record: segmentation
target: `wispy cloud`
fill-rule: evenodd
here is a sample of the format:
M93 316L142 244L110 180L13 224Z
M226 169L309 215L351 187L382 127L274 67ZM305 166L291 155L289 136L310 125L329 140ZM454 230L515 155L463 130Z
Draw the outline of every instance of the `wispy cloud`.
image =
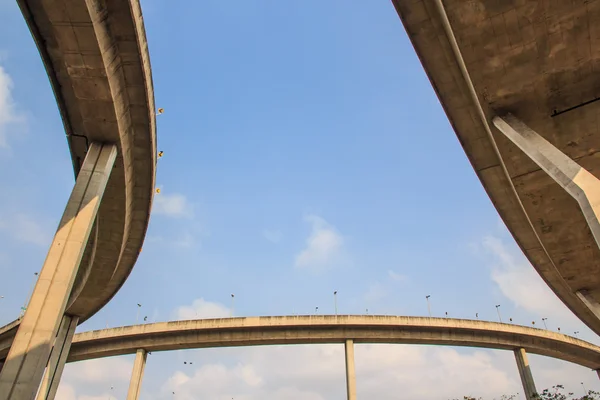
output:
M23 213L18 213L13 215L4 215L0 220L0 229L13 238L24 243L30 243L39 246L48 247L52 239L52 234L50 230L40 224L39 220L31 215Z
M403 275L392 270L388 270L388 277L393 281L400 282L402 283L407 281L408 280L407 276Z
M66 364L64 375L58 390L56 398L63 400L116 400L116 396L123 395L119 392L113 393L109 390L112 385L123 387L129 379L133 365L132 360L117 357L85 361L74 364Z
M193 301L191 305L182 306L176 309L175 314L176 319L181 320L200 319L221 318L230 317L232 313L231 309L219 303L207 301L202 298L200 298Z
M295 264L296 268L317 269L324 269L330 267L337 260L341 253L344 243L343 237L339 234L335 228L324 219L315 215L307 215L304 220L312 225L311 232L306 241L306 246L300 253L296 255Z
M548 315L575 323L576 319L572 313L558 298L545 283L528 261L518 250L510 250L500 238L492 236L488 236L483 239L482 244L483 249L492 256L491 277L498 286L503 295L512 301L515 306L542 316Z
M321 400L346 397L343 383L344 357L343 345L321 345L317 346L273 346L229 351L243 355L237 363L216 362L199 364L192 370L177 369L162 386L161 393L166 396L174 392L183 399L192 399L195 394L201 391L208 398L220 399L241 398L248 400ZM507 373L509 367L514 369L514 361L508 352L500 354L477 350L463 354L454 349L441 347L384 345L360 345L355 347L361 376L359 390L364 398L390 400L396 398L399 389L406 398L417 400L444 398L459 398L471 394L477 397L492 398L521 391L517 373ZM286 369L281 370L282 360L285 360Z
M153 212L157 214L175 218L191 218L193 215L193 210L191 205L185 195L178 193L161 193L154 196L153 207Z
M13 82L11 78L2 66L0 66L0 148L8 148L8 136L9 128L12 124L23 122L24 118L17 110L12 96Z
M281 240L283 236L281 232L281 231L276 230L272 230L264 229L262 233L264 238L269 241L273 243L279 243Z

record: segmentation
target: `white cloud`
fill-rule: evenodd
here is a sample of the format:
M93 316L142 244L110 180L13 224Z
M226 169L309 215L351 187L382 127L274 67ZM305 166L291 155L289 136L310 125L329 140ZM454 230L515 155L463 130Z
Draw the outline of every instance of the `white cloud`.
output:
M484 238L482 244L484 249L494 257L491 274L493 280L498 286L503 295L513 302L515 306L542 316L552 315L553 319L573 323L578 323L577 319L549 288L524 256L517 250L510 251L498 237L489 236Z
M306 247L295 257L295 266L299 268L314 269L324 269L332 266L340 257L344 242L343 238L334 227L321 217L314 215L305 216L305 221L312 225L311 233L306 241Z
M19 114L17 112L12 96L13 81L1 65L0 68L0 148L8 148L8 140L7 140L9 128L12 125L23 121L23 117Z
M407 276L403 275L392 270L388 270L388 275L391 280L398 282L402 282L402 283L407 281Z
M153 205L153 212L157 214L177 218L182 218L184 217L189 218L193 216L192 207L187 199L183 194L175 193L171 194L165 193L161 193L154 196Z
M263 230L263 237L267 240L273 243L277 243L280 242L283 236L281 232L277 230Z
M39 220L30 215L22 213L17 213L13 215L5 215L0 218L0 229L13 238L19 241L45 247L50 245L52 238L51 232L40 224Z
M220 361L228 355L235 354L234 362L214 361L199 365L192 371L176 371L164 383L157 399L167 399L174 391L176 400L194 400L200 391L205 399L268 400L322 400L334 398L345 398L345 374L343 345L313 345L309 346L273 346L242 349L217 349L209 351L214 355L218 351ZM513 354L509 351L491 351L475 349L461 350L445 347L398 345L357 345L355 354L358 398L389 400L398 399L398 393L402 393L402 398L418 400L461 398L466 394L491 400L505 394L514 394L522 390ZM595 373L568 363L537 356L534 360L533 370L534 378L539 376L538 389L562 383L570 390L577 389L583 380L590 389L598 386Z
M114 357L71 363L66 365L57 394L56 398L63 400L115 400L121 397L123 393L127 388L129 380L131 376L133 366L132 357Z
M202 319L219 318L230 317L232 313L230 309L223 305L215 302L210 302L203 299L202 297L193 301L192 305L179 307L175 312L176 319L181 320Z

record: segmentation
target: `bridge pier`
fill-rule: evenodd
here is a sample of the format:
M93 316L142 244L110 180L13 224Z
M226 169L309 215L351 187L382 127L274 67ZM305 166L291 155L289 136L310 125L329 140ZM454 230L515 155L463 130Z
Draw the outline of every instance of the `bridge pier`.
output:
M127 400L138 400L139 398L144 371L146 363L147 355L146 350L142 349L137 350L129 388L127 398Z
M536 399L537 391L528 360L526 352L524 348L518 348L514 350L515 357L525 396L527 400L531 400Z
M48 363L36 400L54 400L57 392L60 381L69 352L71 344L79 318L65 315L62 320Z
M508 114L502 117L497 116L492 119L493 123L496 127L501 132L527 155L533 161L574 198L578 203L597 244L600 248L600 180L570 158L512 114Z
M347 395L347 400L356 400L356 376L355 371L354 348L354 343L352 339L347 339L345 342L345 359L346 373Z
M66 356L72 337L69 333L73 321L78 321L65 315L65 310L79 267L93 225L117 154L116 145L93 143L90 146L48 253L27 308L0 374L0 400L34 400L52 352L54 364L49 364L48 385L49 390L55 385L52 376L60 377ZM61 323L66 327L60 332L61 337L57 337Z

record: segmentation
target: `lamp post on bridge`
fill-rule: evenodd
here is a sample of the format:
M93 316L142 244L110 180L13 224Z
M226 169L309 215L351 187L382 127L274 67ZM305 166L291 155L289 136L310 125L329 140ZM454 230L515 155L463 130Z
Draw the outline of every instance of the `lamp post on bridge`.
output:
M501 315L499 310L500 304L499 304L495 306L497 311L500 323L502 323L502 320Z
M427 295L425 296L426 298L428 311L429 317L431 317L431 313L430 302L429 297L430 299L431 295Z
M543 317L542 320L546 330L548 329L547 326L546 322L547 318L545 317Z
M234 302L235 296L232 292L231 297L231 304L230 317L233 317L234 313Z
M334 305L335 313L336 317L338 315L337 300L337 291L335 291L333 292L334 296Z

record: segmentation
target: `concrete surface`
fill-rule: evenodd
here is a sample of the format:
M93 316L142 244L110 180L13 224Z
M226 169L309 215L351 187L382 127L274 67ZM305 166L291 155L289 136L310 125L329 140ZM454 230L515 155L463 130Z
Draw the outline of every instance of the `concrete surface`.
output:
M474 320L416 317L386 316L332 316L321 315L317 316L287 316L232 318L166 322L122 327L75 334L68 361L76 361L136 353L139 348L150 352L198 348L290 344L345 343L349 338L355 343L391 343L449 345L512 350L523 347L528 353L543 355L575 363L595 370L600 369L600 347L578 339L550 331L522 326ZM0 360L6 354L7 348L0 348Z
M86 154L86 144L94 141L117 143L118 155L99 213L99 222L95 228L94 240L88 246L67 307L67 313L79 317L82 323L106 304L124 283L134 265L142 246L149 219L155 183L156 147L155 107L150 62L139 0L17 0L38 49L51 84L64 125L76 176ZM92 259L94 242L97 249Z
M356 377L355 366L354 347L354 343L352 339L346 339L344 347L345 351L345 366L346 376L347 396L347 400L356 400Z
M111 173L117 153L117 147L112 144L104 144L93 142L90 147L50 247L26 310L0 374L0 400L18 399L22 400L34 398L38 390L61 324L65 316L65 311L77 273Z
M516 0L392 0L437 95L476 173L497 210L524 253L545 281L567 306L593 330L600 335L600 321L577 295L577 291L584 291L598 303L600 299L600 251L577 203L572 197L491 124L492 117L510 112L595 176L600 177L600 135L598 122L600 101L563 112L600 96L600 0L572 2L562 1L557 2Z
M130 384L127 396L127 400L138 400L139 398L144 371L146 363L147 353L144 349L137 349L136 356L132 372L132 376L130 380Z
M493 125L509 139L577 201L596 243L600 248L600 180L583 168L576 162L568 157L540 135L510 113L503 116L497 116L492 119ZM588 304L588 308L593 309Z
M44 376L37 395L36 400L53 400L57 393L71 345L74 336L78 321L77 317L64 316L52 350Z
M530 366L525 349L519 348L514 350L515 357L525 396L527 400L532 400L539 399L538 393L535 384Z

